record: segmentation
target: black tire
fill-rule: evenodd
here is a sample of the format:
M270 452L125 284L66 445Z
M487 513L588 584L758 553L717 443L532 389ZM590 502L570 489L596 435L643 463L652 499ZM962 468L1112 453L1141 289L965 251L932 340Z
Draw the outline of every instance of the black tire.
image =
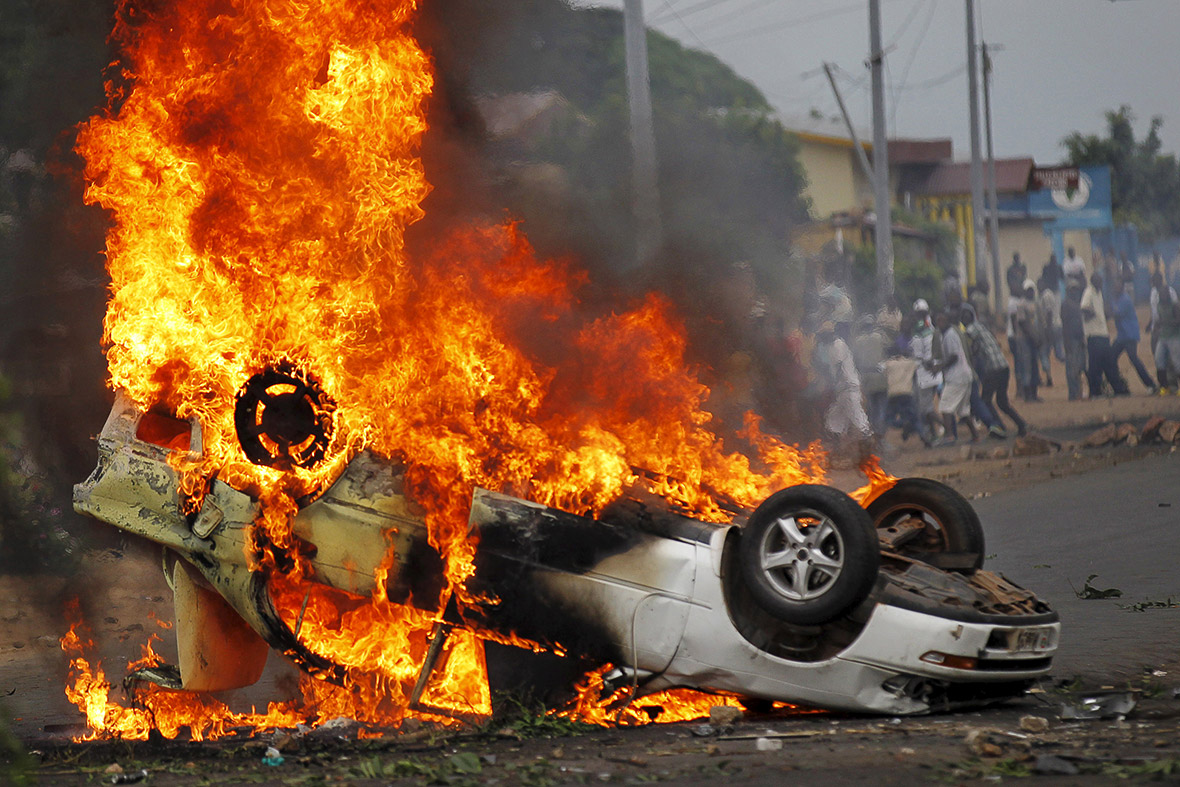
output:
M747 587L759 606L774 617L791 624L812 625L828 622L845 614L865 599L877 580L880 557L877 537L868 514L854 500L834 488L818 485L799 485L776 492L758 506L742 529L739 547L739 561Z
M971 571L982 567L985 553L984 533L978 515L968 501L953 489L939 482L923 478L904 478L869 504L867 510L875 528L888 528L912 517L924 520L925 528L919 536L897 548L900 554L947 569Z

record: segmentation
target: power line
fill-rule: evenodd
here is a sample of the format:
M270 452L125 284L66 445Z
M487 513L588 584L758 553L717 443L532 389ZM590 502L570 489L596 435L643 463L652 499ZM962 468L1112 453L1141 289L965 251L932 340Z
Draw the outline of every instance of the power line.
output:
M706 45L689 25L685 22L681 15L672 5L671 0L664 0L665 8L671 11L671 12L693 39L704 49L709 49Z
M890 123L896 126L896 116L899 102L898 97L906 88L909 73L924 40L930 28L936 8L936 0L930 0L929 9L925 21L902 72L900 83L895 86L893 94Z
M900 39L905 33L916 16L917 12L926 0L915 0L915 2L906 18L893 37L884 47L884 51L895 47Z
M717 44L740 40L756 35L774 32L790 27L828 19L849 13L863 10L863 3L857 3L802 17L785 20L777 23L760 25L737 33L711 40L711 44Z
M779 2L779 0L752 0L752 1L729 12L713 18L708 21L712 25L720 25L738 16L746 14L755 9L769 4L773 2Z
M905 91L928 89L946 83L967 70L967 66L965 63L939 76L901 88Z
M730 1L731 0L703 0L678 11L669 3L665 3L667 7L659 12L651 21L659 21L660 18L668 18L664 15L669 11L680 16L687 16Z

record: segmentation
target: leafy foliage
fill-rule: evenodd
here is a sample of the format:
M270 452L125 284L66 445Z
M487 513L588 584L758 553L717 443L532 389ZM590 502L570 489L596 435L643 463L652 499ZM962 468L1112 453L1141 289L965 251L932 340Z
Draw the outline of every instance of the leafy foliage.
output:
M1112 206L1116 222L1133 224L1149 239L1180 234L1180 166L1174 154L1163 154L1159 132L1164 120L1158 116L1151 118L1148 133L1142 139L1136 140L1133 128L1134 116L1129 106L1124 105L1106 113L1107 131L1105 136L1073 132L1061 141L1068 153L1068 162L1073 165L1110 165L1112 172Z

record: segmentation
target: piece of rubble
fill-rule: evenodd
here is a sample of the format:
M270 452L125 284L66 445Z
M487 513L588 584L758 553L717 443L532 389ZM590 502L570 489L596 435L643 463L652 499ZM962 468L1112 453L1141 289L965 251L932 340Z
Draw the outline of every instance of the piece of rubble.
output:
M1019 721L1021 729L1027 732L1037 734L1046 732L1049 727L1049 723L1047 719L1043 717L1030 715L1026 715L1021 717Z
M1160 427L1166 420L1160 416L1152 416L1145 424L1140 433L1140 441L1145 443L1158 439Z
M778 751L782 749L783 743L781 739L773 739L762 737L758 737L755 742L755 746L756 750L761 752L774 751Z
M1117 427L1113 424L1108 424L1093 432L1083 440L1083 446L1091 448L1103 446L1112 442L1115 438L1117 431Z
M1117 426L1114 440L1115 444L1127 443L1133 445L1138 442L1138 434L1139 430L1132 423L1122 423ZM1130 442L1134 438L1134 443Z
M1028 434L1015 440L1012 447L1012 456L1025 456L1042 455L1052 453L1055 449L1059 449L1060 445L1040 435L1034 434Z
M1061 719L1076 720L1117 719L1124 718L1133 711L1137 703L1134 692L1101 692L1084 696L1078 702L1071 704L1064 704L1060 715Z
M1160 425L1158 434L1162 441L1167 443L1171 443L1175 441L1178 433L1180 433L1180 422L1169 420Z
M355 740L362 725L356 720L344 717L338 717L329 720L320 725L309 734L311 738L323 740L329 739L350 740Z
M966 743L971 752L977 756L986 757L1001 757L1004 752L1002 744L1003 742L995 731L984 729L971 729L966 736Z
M710 724L719 727L724 727L731 726L743 716L743 710L739 707L723 705L710 707L709 718Z

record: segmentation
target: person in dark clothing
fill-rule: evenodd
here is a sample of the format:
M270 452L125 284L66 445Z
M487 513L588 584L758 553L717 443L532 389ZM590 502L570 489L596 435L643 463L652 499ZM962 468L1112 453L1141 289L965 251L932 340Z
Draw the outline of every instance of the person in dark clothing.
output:
M1027 433L1027 424L1011 404L1007 393L1010 374L1010 368L998 342L988 327L977 321L975 311L970 305L964 305L960 314L966 350L981 386L981 395L984 405L991 409L998 426L994 429L989 426L989 434L996 437L1006 437L997 408L1009 417L1017 427L1019 436Z
M1055 253L1051 253L1049 258L1042 270L1042 277L1046 286L1050 288L1055 292L1059 292L1061 283L1064 277L1064 272L1062 266L1058 261Z
M1082 288L1075 280L1067 283L1066 294L1061 306L1061 317L1065 358L1065 371L1068 389L1069 400L1079 400L1083 398L1081 380L1086 372L1087 349L1080 303L1082 295Z
M1014 251L1011 263L1005 271L1005 276L1010 296L1021 297L1024 288L1023 284L1027 276L1027 268L1022 261L1019 253Z

